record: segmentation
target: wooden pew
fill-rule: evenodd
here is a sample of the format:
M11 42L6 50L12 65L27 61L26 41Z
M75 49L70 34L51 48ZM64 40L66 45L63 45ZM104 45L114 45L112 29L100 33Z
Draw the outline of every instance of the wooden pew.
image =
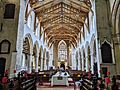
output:
M92 90L93 89L93 85L92 81L91 81L88 79L83 79L83 89L86 90Z
M32 78L25 81L21 82L20 83L20 90L36 90L36 79L34 78Z

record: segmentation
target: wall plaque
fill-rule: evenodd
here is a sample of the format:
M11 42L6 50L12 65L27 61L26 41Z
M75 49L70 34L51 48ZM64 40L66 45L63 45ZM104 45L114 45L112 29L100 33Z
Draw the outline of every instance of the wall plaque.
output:
M2 54L6 54L10 53L10 42L7 40L3 40L0 44L0 53Z

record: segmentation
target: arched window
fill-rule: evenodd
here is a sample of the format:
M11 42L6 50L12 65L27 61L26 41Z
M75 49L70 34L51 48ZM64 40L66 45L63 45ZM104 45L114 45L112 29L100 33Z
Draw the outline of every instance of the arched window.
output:
M68 60L67 59L67 46L65 42L63 41L61 41L58 46L58 60L61 61L63 60L64 61Z
M112 62L112 57L111 46L106 42L104 42L101 47L102 60L103 63L112 63L113 61Z

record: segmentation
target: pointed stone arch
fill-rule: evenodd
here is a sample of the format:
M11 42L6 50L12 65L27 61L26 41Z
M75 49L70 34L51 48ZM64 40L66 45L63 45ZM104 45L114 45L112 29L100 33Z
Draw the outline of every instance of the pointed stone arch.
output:
M112 22L114 30L113 28L113 34L119 34L120 32L120 1L119 0L115 0L112 10Z
M31 67L32 63L32 59L33 49L32 50L33 46L33 42L32 38L30 34L26 34L24 38L23 39L23 47L22 56L23 58L21 62L22 62L22 69L28 71L26 72L31 73L32 69Z
M112 10L112 22L113 30L112 28L113 39L114 49L115 61L114 59L113 57L113 62L116 62L116 70L117 74L120 74L120 68L119 70L120 66L120 0L114 0L114 2Z
M34 53L33 52L33 48L32 50L33 46L33 41L32 37L29 33L25 35L24 39L27 37L29 41L30 45L30 54Z
M22 67L23 71L24 69L28 71L29 65L30 60L29 62L30 54L30 45L29 38L27 37L25 37L23 41L23 49L22 54L23 52L22 56L23 55L22 63Z

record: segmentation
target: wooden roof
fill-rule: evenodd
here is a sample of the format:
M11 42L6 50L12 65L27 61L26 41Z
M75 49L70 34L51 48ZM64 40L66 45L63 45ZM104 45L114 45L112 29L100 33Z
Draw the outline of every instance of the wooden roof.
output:
M35 12L37 16L39 19L40 23L44 29L44 31L46 34L46 38L48 42L48 44L54 42L56 40L64 40L68 39L72 43L75 45L77 44L77 39L78 41L79 35L77 34L81 33L82 34L81 28L83 27L84 23L89 11L91 10L91 4L89 0L30 0L31 6Z

